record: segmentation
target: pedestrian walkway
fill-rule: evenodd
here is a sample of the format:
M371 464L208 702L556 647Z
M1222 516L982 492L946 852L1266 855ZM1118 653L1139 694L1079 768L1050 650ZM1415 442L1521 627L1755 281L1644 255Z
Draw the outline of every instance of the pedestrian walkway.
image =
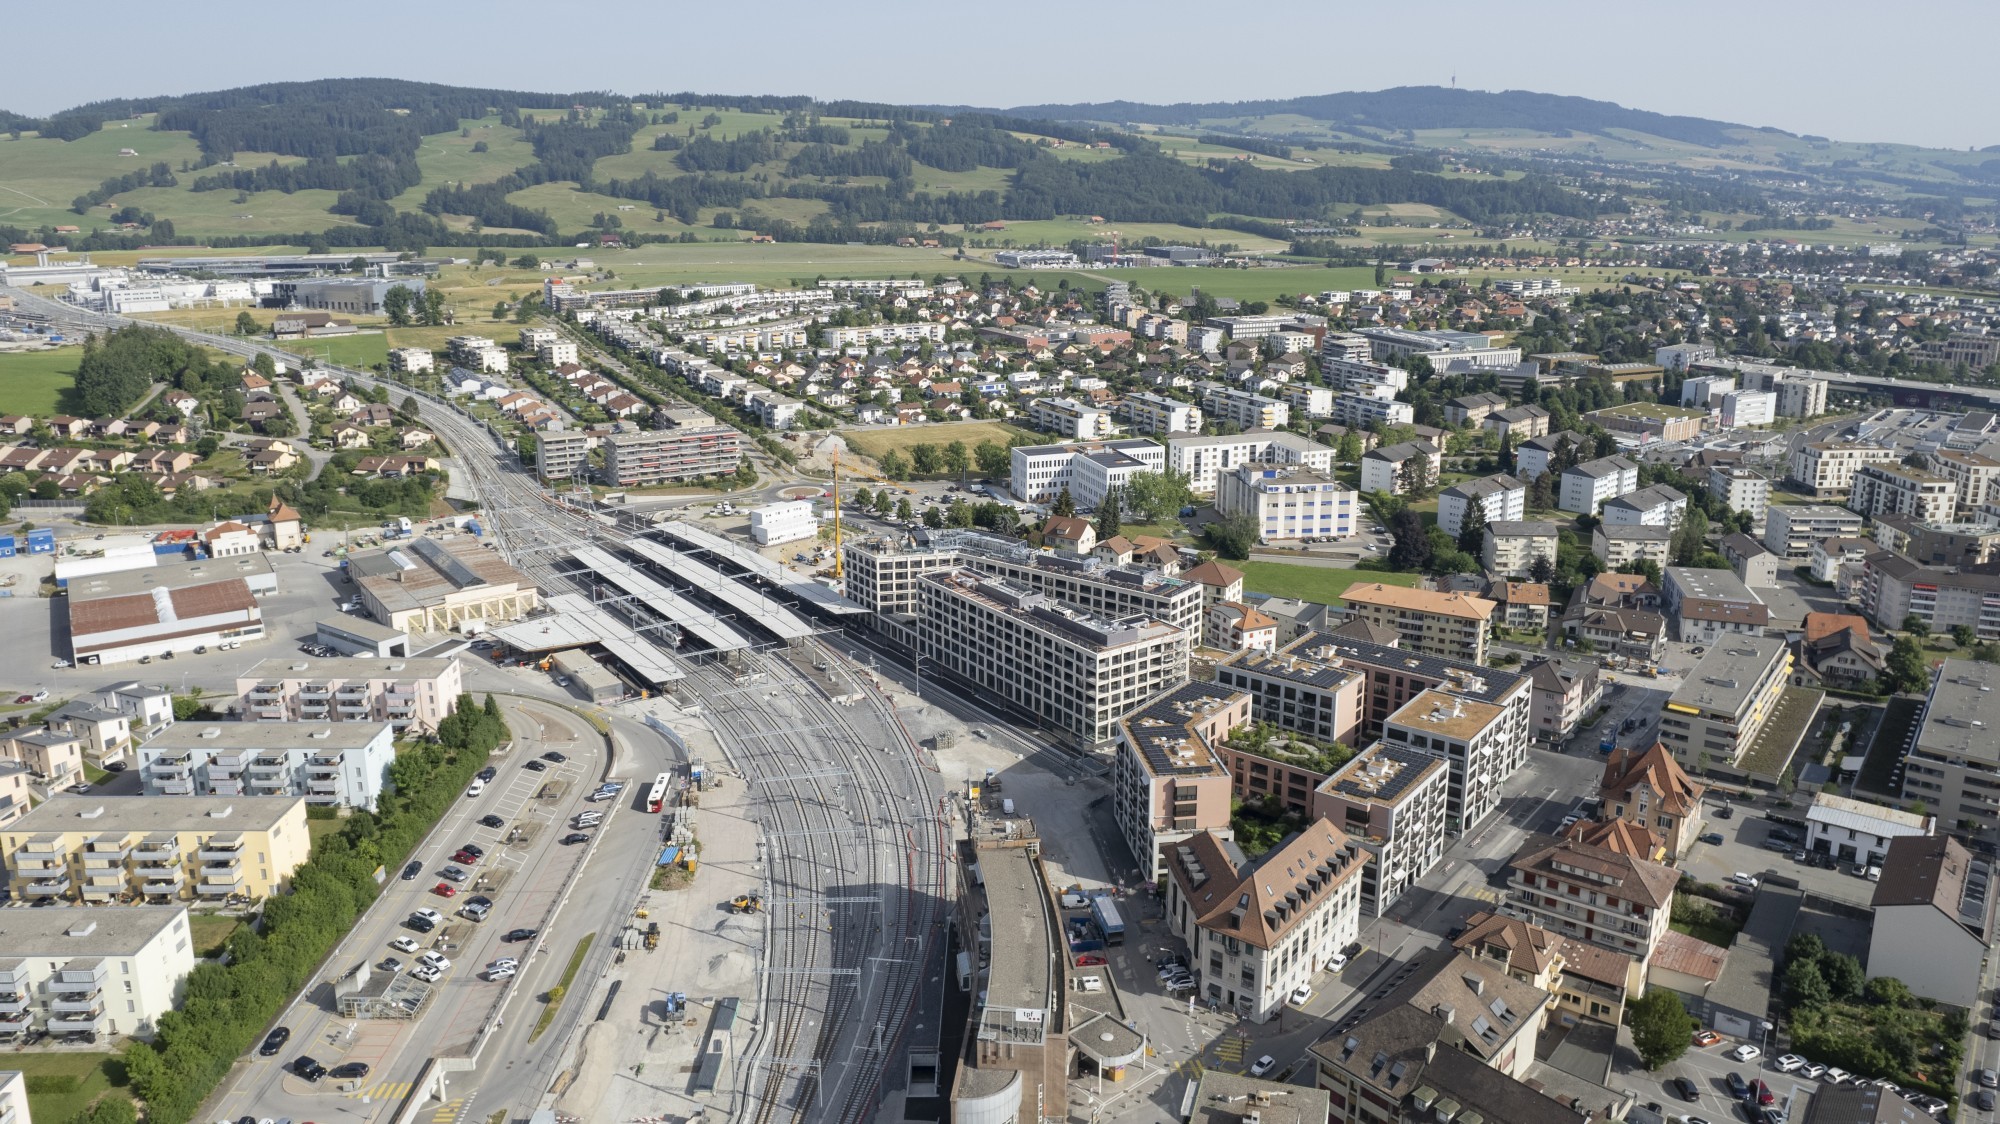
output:
M382 1082L356 1089L345 1094L348 1098L367 1098L372 1101L391 1100L399 1100L407 1096L414 1082L402 1081L400 1082Z
M435 1110L430 1119L433 1124L456 1124L470 1108L469 1098L455 1098L448 1101Z

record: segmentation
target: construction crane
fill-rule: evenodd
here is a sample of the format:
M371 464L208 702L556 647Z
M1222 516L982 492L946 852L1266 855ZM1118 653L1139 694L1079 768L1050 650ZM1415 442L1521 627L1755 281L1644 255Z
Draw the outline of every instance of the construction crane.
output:
M832 468L832 482L831 493L833 517L833 562L832 575L836 582L843 580L841 503L840 482L841 467L840 450L836 448L831 454ZM886 484L892 482L886 477L856 466L852 468L852 474L869 478Z

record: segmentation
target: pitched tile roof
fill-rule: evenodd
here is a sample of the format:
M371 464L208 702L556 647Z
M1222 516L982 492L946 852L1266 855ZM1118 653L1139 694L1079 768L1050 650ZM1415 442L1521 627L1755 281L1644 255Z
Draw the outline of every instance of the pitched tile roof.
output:
M1661 743L1644 750L1615 749L1605 763L1600 788L1607 798L1624 798L1642 782L1651 788L1659 802L1658 807L1672 814L1685 817L1697 809L1705 787L1693 781Z
M1240 871L1231 855L1212 832L1202 832L1177 846L1173 872L1201 927L1268 950L1349 878L1358 877L1370 856L1352 844L1345 832L1323 817Z
M1535 835L1526 840L1509 864L1511 868L1564 880L1585 880L1618 896L1657 909L1670 904L1679 875L1673 868L1573 840L1560 840L1544 835Z

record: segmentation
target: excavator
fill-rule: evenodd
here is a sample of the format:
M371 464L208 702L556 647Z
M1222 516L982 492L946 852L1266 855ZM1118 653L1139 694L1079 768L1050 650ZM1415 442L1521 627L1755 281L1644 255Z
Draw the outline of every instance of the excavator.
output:
M760 895L740 895L731 900L730 905L733 912L740 914L756 913L762 911L762 903Z

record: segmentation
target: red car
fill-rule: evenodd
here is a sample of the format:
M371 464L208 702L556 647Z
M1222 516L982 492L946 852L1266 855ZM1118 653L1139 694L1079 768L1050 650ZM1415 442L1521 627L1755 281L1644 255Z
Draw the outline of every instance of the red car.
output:
M32 694L21 694L15 700L16 704L27 704L34 701Z
M1077 957L1076 962L1077 967L1094 966L1101 966L1107 964L1106 957L1100 954L1086 953Z
M454 854L453 861L463 865L471 865L478 863L478 858L468 851L460 850Z
M456 888L447 882L440 882L434 887L433 892L436 895L449 898L455 896L458 892Z

